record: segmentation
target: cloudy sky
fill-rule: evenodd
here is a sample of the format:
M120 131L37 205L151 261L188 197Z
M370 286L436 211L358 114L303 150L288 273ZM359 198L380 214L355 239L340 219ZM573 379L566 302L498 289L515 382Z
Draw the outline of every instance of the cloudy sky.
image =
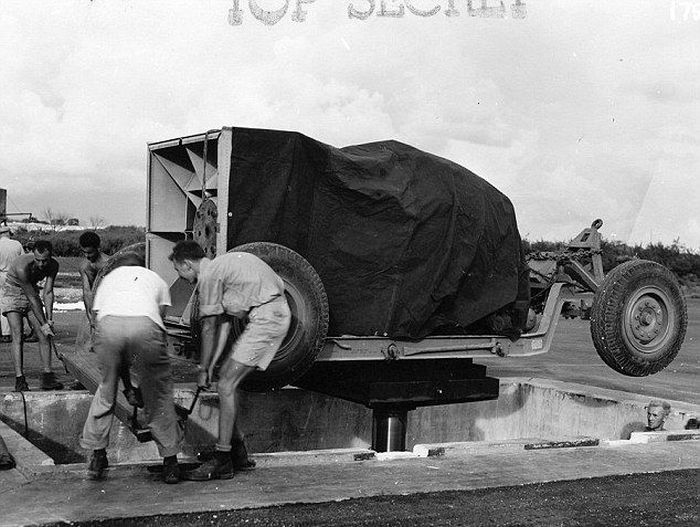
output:
M504 18L468 16L467 0L385 0L385 9L404 16L380 16L382 0L174 0L145 2L136 0L3 0L0 16L0 186L9 190L8 211L30 211L39 217L48 206L84 220L99 215L112 224L145 224L146 143L228 126L292 129L336 146L393 138L455 161L481 175L510 197L517 210L521 234L531 240L565 240L598 217L604 218L604 236L626 242L673 241L700 250L700 5L680 0L590 1L526 0L525 18L513 18L512 0L505 0ZM265 25L255 7L272 11L290 5L277 24ZM229 24L229 9L240 4L240 25ZM299 2L306 13L304 22L292 20ZM348 16L349 7L366 14L364 19Z

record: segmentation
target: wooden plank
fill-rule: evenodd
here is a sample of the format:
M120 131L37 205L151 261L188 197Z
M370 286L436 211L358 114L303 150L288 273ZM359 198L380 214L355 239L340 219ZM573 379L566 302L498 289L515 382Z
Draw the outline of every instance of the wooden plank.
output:
M95 393L102 378L98 365L97 355L92 352L77 352L64 354L64 363L71 374L82 383L91 394ZM133 408L127 401L123 394L119 391L117 397L114 413L118 419L128 426L131 426L131 419L133 412Z
M93 352L85 351L79 352L64 355L64 364L71 374L82 383L91 394L95 393L102 378L98 364L97 355ZM133 413L133 408L128 402L126 398L121 391L118 391L114 412L115 416L126 425L129 429L141 442L150 440L150 435L145 432L146 428L134 429L132 421ZM185 408L175 403L175 409L180 419L186 420L189 408ZM143 428L144 425L140 416L138 421Z

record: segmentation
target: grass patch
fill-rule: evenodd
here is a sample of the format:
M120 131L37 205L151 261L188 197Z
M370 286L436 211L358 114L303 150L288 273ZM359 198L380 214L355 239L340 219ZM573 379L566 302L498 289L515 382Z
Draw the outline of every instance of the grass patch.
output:
M81 257L55 257L59 264L59 274L66 273L79 273L79 269L81 264L84 259Z

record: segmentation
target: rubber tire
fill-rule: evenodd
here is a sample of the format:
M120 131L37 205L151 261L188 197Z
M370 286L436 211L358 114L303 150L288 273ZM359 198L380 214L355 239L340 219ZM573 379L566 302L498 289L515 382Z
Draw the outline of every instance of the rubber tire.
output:
M121 265L125 259L134 257L142 266L145 266L145 258L146 246L145 242L140 242L124 247L108 258L108 259L104 267L98 271L93 284L92 290L96 291L98 285L105 275Z
M240 385L243 390L257 392L271 391L292 383L305 373L311 366L323 346L328 329L328 301L321 279L309 262L296 252L284 246L268 242L253 242L236 247L229 252L246 252L256 255L268 264L285 282L285 292L292 315L292 321L287 336L271 363L265 371L255 371L248 375ZM244 329L239 326L238 331Z
M614 268L606 277L600 288L596 291L591 309L591 333L596 350L604 362L614 370L627 376L640 377L656 373L664 369L677 355L683 342L687 326L687 306L679 285L674 275L664 266L652 261L636 259L624 263ZM634 313L640 314L645 309L641 302L646 299L664 315L659 319L654 318L653 328L658 327L660 334L647 341L634 334Z

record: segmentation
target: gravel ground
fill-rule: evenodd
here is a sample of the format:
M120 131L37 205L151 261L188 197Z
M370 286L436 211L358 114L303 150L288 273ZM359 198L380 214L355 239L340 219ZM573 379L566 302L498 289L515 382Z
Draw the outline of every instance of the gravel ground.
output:
M272 527L317 526L491 526L495 527L536 526L631 526L696 526L700 524L700 509L698 502L700 470L683 470L670 472L598 478L472 491L453 491L402 496L386 496L329 503L290 505L266 508L114 519L96 522L74 523L69 525L84 527L133 526L145 527L246 525Z

